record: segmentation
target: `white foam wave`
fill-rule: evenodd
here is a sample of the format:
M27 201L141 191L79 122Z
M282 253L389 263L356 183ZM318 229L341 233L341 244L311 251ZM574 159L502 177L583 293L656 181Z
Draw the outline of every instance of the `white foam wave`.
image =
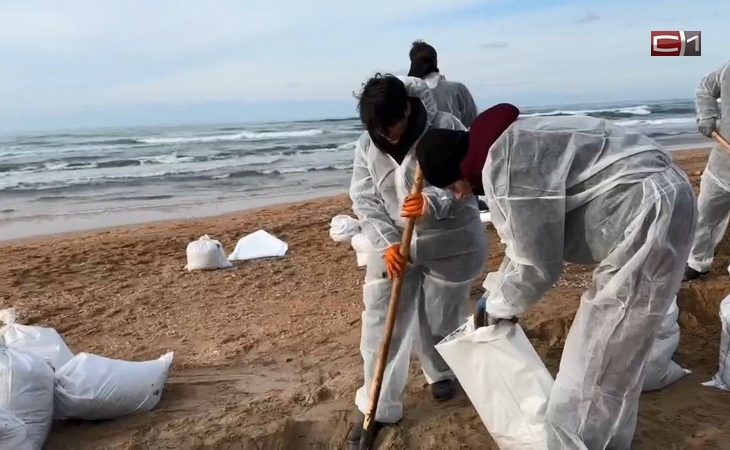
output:
M245 131L233 134L225 134L205 136L189 136L171 137L149 138L140 138L139 141L148 144L174 144L197 143L205 143L225 141L250 140L279 139L316 136L325 133L320 129L308 129L310 130L267 132L249 132Z
M551 116L560 115L585 115L599 113L616 113L636 115L650 115L651 111L650 107L646 105L639 106L618 108L599 109L577 110L557 110L546 112L539 112L524 114L521 117Z
M696 122L694 118L690 117L686 117L684 118L671 118L661 119L643 120L635 119L615 121L616 124L629 127L634 126L651 126L670 125L693 124Z

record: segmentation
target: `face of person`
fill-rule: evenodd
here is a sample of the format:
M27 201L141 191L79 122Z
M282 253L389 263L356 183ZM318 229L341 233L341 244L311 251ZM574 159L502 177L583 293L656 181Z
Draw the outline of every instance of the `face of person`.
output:
M456 181L449 186L449 188L454 194L456 198L460 200L466 197L471 194L472 194L473 190L472 186L467 180L462 178Z
M387 142L391 144L397 144L405 133L407 129L408 125L408 121L410 114L410 104L411 103L407 104L403 119L400 120L388 128L382 133Z

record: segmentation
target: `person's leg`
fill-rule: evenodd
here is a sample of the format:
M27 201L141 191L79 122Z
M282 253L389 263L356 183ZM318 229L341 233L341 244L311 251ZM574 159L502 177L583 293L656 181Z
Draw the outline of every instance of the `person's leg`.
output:
M405 388L407 381L412 341L410 330L417 313L415 298L420 290L421 271L409 265L404 277L398 311L394 327L375 420L382 424L396 423L402 418L403 410L401 396ZM366 413L369 405L369 395L384 332L384 327L390 298L392 282L387 278L385 265L381 254L373 252L369 255L363 289L364 310L362 314L362 324L360 348L363 360L364 384L357 390L355 402L361 414ZM359 441L358 425L362 428L362 423L356 423L350 435L349 440Z
M427 381L431 386L433 396L438 400L447 400L455 395L454 376L452 371L435 348L441 340L465 322L469 312L469 295L471 288L472 280L455 283L440 279L430 274L425 273L422 283L422 291L423 295L419 297L417 320L415 325L417 329L417 337L414 350L422 366L422 370Z
M673 169L653 176L636 186L642 195L626 195L626 199L639 204L626 215L629 219L617 234L622 239L611 249L595 271L592 286L584 295L567 338L559 371L552 390L546 413L549 449L630 449L636 424L636 414L643 381L643 369L656 333L667 309L679 287L695 222L695 202L691 187L684 175ZM600 216L594 216L588 223L601 224ZM596 226L596 235L602 231Z
M713 261L715 248L722 239L727 228L730 215L730 187L723 186L707 169L702 175L697 205L698 209L698 221L692 247L687 263L687 268L684 279L689 280L698 278L709 271Z

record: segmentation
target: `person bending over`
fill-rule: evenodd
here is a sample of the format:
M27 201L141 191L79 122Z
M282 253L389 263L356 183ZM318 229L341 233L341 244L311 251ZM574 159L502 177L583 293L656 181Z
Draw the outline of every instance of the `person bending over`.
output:
M581 264L598 263L590 288L583 294L565 344L560 367L547 405L548 449L631 449L643 379L642 372L656 333L680 285L696 221L696 201L687 175L675 166L670 155L654 140L605 120L589 117L518 117L519 111L512 105L502 103L478 115L469 132L458 130L428 130L418 144L417 157L425 178L433 186L450 189L458 197L484 191L496 231L506 246L500 270L488 274L484 283L485 293L479 303L488 325L526 313L559 279L564 261Z
M468 318L468 301L472 282L480 273L486 261L487 235L481 222L475 196L457 199L452 191L424 184L422 195L410 196L417 165L414 146L425 131L436 128L466 129L453 115L439 111L426 83L418 78L377 74L368 80L359 96L359 115L365 129L356 145L350 191L353 211L360 220L362 229L374 248L367 262L363 290L364 305L360 347L364 365L364 382L354 397L359 416L348 437L348 445L354 449L358 446L384 327L393 278L402 277L403 285L375 422L376 429L399 421L403 416L401 396L407 384L410 354L413 346L436 400L447 400L455 394L454 375L434 347ZM410 261L404 261L398 249L408 214L419 215L412 240Z

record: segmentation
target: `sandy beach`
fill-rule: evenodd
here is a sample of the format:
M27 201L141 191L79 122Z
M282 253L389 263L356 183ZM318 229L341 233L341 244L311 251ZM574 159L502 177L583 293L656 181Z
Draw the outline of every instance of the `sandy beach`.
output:
M362 272L349 245L334 243L328 236L329 221L335 214L351 214L349 198L338 196L212 217L3 242L0 246L0 307L17 307L25 323L55 327L66 339L72 350L131 360L155 359L170 349L176 353L173 369L161 403L154 412L109 422L56 422L47 444L47 449L271 449L340 448L348 431L348 416L362 376L359 348ZM700 385L717 371L720 332L718 304L730 291L730 240L725 239L719 248L710 278L684 285L678 297L682 338L675 360L693 372L665 390L643 395L635 443L637 449L730 448L730 394ZM452 401L438 405L432 398L421 373L414 364L406 394L404 421L382 433L383 449L496 448L463 391ZM521 321L526 332L553 375L557 369L562 347L581 294L590 282L592 266L567 265L560 283ZM262 228L289 243L289 254L283 259L248 261L228 270L190 273L184 270L186 244L206 233L220 240L229 253L239 238ZM699 176L708 156L706 151L677 152L674 156L698 189ZM504 254L490 226L490 256L485 272L497 268ZM481 294L481 278L474 284L473 301Z

